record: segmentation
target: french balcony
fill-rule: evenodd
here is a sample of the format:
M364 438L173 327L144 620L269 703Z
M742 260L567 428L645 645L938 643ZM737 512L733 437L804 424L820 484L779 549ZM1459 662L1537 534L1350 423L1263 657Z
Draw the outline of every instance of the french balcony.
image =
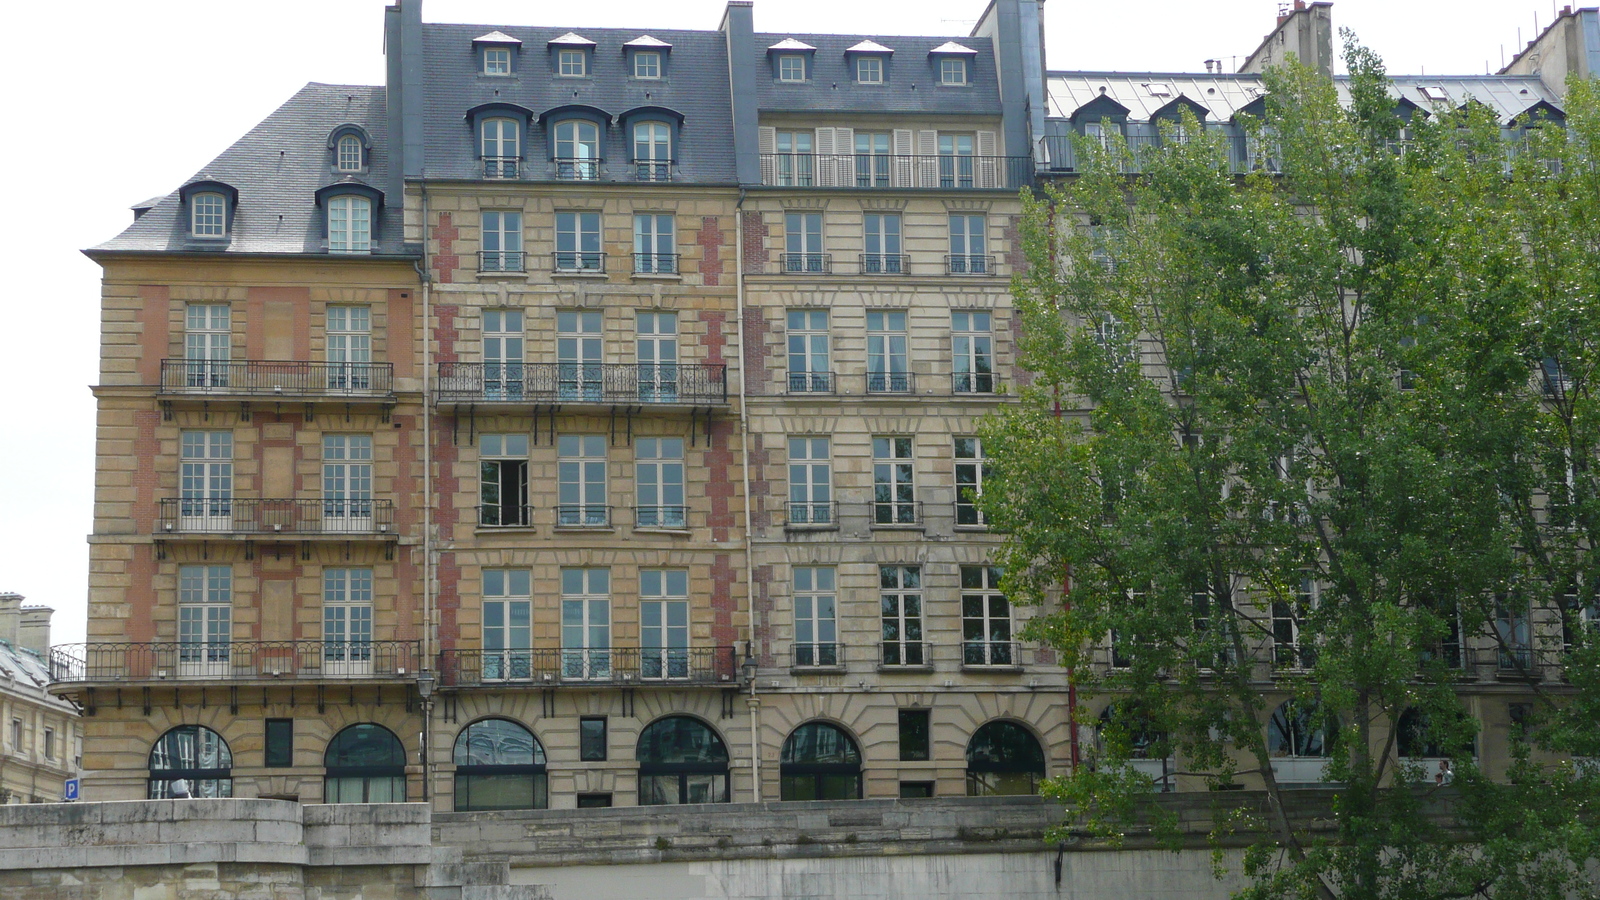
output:
M791 670L843 670L846 666L845 645L837 641L826 641L822 642L797 642L790 645L791 658Z
M818 252L785 252L781 254L780 267L782 274L826 275L832 273L832 261L831 254Z
M910 275L911 264L909 255L899 254L879 254L859 254L859 270L861 274L874 275Z
M961 645L962 651L961 664L963 669L973 670L994 669L1013 669L1023 665L1024 647L1019 642L1003 640L992 640L976 639L963 641Z
M868 372L865 377L865 393L869 395L903 395L915 393L915 378L913 373L904 371L897 372Z
M390 363L250 360L208 360L163 359L158 394L163 403L207 403L219 401L290 401L300 403L394 403L393 367Z
M526 270L525 262L526 254L521 251L505 251L480 251L478 255L479 259L478 271L482 274L523 274Z
M564 686L628 686L737 685L738 673L733 647L628 648L610 647L606 648L456 649L441 651L439 665L440 685L444 688L549 687Z
M999 374L991 372L956 371L951 374L951 393L956 396L993 395L1000 392L1001 378Z
M611 507L605 505L587 504L565 504L554 507L555 527L559 529L610 529L613 525Z
M587 406L640 408L721 406L727 404L727 367L723 364L665 363L657 364L502 363L452 362L440 363L435 398L436 403L496 406Z
M553 265L552 271L556 274L604 274L606 270L606 253L591 251L557 251L552 255Z
M839 507L837 501L786 501L784 511L784 524L787 529L823 530L840 528Z
M787 393L795 395L830 395L836 392L836 380L835 373L828 371L816 371L804 372L790 371L787 376Z
M1032 183L1034 176L1034 162L1031 156L876 154L765 153L760 156L763 185L777 187L883 190L896 189L960 190L1017 190Z
M633 273L637 275L676 275L681 274L679 268L679 254L671 253L657 253L635 252L633 256Z
M520 157L484 156L482 160L484 178L490 179L516 179L521 177L522 171L521 161Z
M872 517L871 528L916 528L924 525L923 506L921 501L911 500L895 500L880 499L870 502L869 507Z
M573 158L556 157L551 160L556 179L564 181L597 181L601 179L601 175L603 160L594 158L577 157Z
M991 275L996 274L995 258L991 255L975 254L948 254L944 257L946 275Z
M53 684L111 685L199 682L236 682L405 681L414 679L421 661L418 641L232 641L121 642L56 645L50 653L50 675Z
M934 664L934 649L931 643L923 640L907 639L881 641L879 648L878 668L882 671L916 671L932 669Z
M264 537L277 538L393 541L397 538L393 501L384 499L284 499L199 498L164 498L159 501L156 534L157 539L178 540L195 537L251 539Z

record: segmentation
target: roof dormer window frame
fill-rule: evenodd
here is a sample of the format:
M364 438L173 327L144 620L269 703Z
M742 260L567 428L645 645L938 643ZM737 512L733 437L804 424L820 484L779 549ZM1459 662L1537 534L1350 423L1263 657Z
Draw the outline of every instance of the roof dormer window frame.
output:
M327 145L329 154L328 161L330 171L341 175L360 174L370 171L372 143L369 133L362 127L353 123L345 123L334 128L329 134Z
M869 85L881 85L888 81L890 63L894 50L871 40L866 39L846 49L845 54L847 65L856 84Z
M647 34L645 34L623 44L622 49L628 74L631 79L645 81L664 81L667 77L672 45Z
M933 49L929 53L935 83L941 87L956 88L970 87L973 83L974 65L978 52L953 41L949 41Z
M568 32L548 42L553 73L559 78L586 78L592 75L596 43L573 32Z
M661 54L657 51L638 51L632 54L632 74L635 79L648 80L657 80L661 79L662 61Z
M807 81L806 72L807 68L806 57L802 54L781 54L778 58L779 81L787 83L801 83Z
M223 242L231 239L232 225L238 201L238 191L229 184L213 180L202 180L180 187L180 201L185 212L188 233L191 238L207 242Z
M816 48L801 41L791 38L787 38L768 48L769 61L772 67L772 76L775 81L782 84L799 84L811 82L814 75L814 56Z
M316 204L325 211L322 217L324 240L329 254L370 254L377 247L379 239L379 212L383 205L384 193L352 177L321 188L315 194Z
M516 72L516 62L522 41L500 31L494 31L474 39L473 44L477 60L478 74L486 77L501 78L513 76Z

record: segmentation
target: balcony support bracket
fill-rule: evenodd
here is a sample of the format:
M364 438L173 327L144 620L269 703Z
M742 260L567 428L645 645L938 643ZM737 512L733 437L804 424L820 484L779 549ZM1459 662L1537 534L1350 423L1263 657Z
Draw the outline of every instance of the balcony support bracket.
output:
M149 717L152 713L152 695L150 687L142 687L142 712L145 717Z
M326 713L326 686L318 683L316 692L317 698L317 708L319 716Z
M174 420L173 404L171 400L160 400L160 404L162 415L162 420L166 422L170 422Z
M395 544L391 542L392 543L386 543L384 551L385 561L393 561L395 558Z
M95 716L97 708L95 693L94 688L88 688L85 697L85 703L84 716Z
M254 542L250 541L245 541L245 561L253 561L255 558L255 551Z
M238 686L234 685L230 687L230 695L229 702L230 714L237 716L239 708L238 695Z
M633 688L629 687L622 690L620 697L622 709L621 715L625 717L633 717L635 713L635 692Z
M549 718L555 716L555 694L554 690L550 688L546 688L541 693L541 707L543 717Z
M243 422L252 422L252 411L249 401L241 401L240 406L240 420Z
M308 426L314 423L314 406L311 402L304 403L304 411L303 416L304 420L304 424Z

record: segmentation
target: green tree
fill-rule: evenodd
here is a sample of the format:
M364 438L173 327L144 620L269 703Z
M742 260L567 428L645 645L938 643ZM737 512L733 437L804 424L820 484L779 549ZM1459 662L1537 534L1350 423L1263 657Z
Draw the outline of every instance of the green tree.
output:
M1170 828L1146 803L1153 767L1129 760L1175 758L1186 785L1264 787L1265 806L1215 825L1259 838L1243 857L1253 897L1431 898L1596 896L1587 865L1600 857L1600 777L1569 760L1600 755L1600 640L1584 624L1600 587L1600 406L1594 394L1600 350L1600 91L1574 84L1565 119L1517 123L1510 133L1478 104L1401 121L1379 59L1346 35L1347 99L1325 78L1294 63L1267 74L1267 114L1249 127L1250 175L1233 174L1226 140L1192 120L1164 129L1161 147L1134 157L1126 146L1079 145L1083 174L1026 201L1023 239L1030 267L1013 285L1023 325L1022 362L1036 377L984 436L996 469L982 499L995 525L1006 532L1007 587L1016 601L1041 605L1030 635L1059 649L1083 693L1116 699L1088 764L1049 787L1069 805L1069 827L1116 837L1137 817ZM1334 828L1312 831L1289 814L1284 791L1325 757ZM1481 722L1514 716L1511 761L1488 776L1478 768ZM1450 758L1449 778L1407 761L1408 755ZM1443 791L1455 806L1453 823L1428 814ZM1494 680L1496 692L1473 692L1476 679Z

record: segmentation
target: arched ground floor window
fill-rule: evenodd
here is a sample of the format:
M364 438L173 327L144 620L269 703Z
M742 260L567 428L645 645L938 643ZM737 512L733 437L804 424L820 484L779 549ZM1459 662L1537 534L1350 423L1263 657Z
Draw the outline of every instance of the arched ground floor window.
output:
M173 728L160 737L152 748L149 759L148 795L149 799L163 799L175 796L174 785L181 779L189 797L232 797L231 752L227 743L217 732L200 725L182 725Z
M405 751L399 739L387 729L379 725L365 723L348 726L333 737L325 753L324 803L368 803L401 802L406 801Z
M729 802L728 754L724 743L714 730L699 720L686 716L669 716L652 723L641 733L636 754L639 765L639 805L651 805Z
M504 719L485 719L467 726L458 736L454 750L454 809L459 811L509 809L544 809L549 805L545 754L538 740L529 730L518 723Z
M862 795L861 755L855 743L843 729L825 722L811 722L802 725L791 734L783 746L781 758L781 800L837 800L860 799Z
M997 720L984 724L973 735L967 747L967 792L969 796L1017 795L1036 794L1045 773L1044 754L1037 739L1024 727L1015 722Z

